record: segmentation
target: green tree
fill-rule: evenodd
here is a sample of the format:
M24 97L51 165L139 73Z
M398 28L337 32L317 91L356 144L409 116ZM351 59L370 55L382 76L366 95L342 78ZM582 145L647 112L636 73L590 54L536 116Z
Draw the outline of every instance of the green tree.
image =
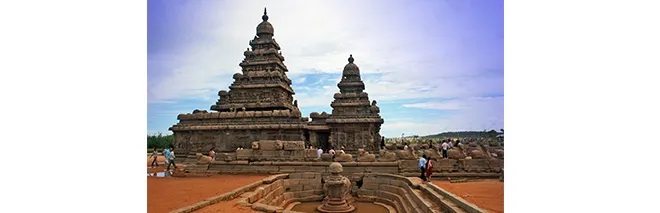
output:
M161 149L170 147L173 143L173 135L167 135L163 136L162 132L157 134L151 135L147 135L147 148L154 148Z

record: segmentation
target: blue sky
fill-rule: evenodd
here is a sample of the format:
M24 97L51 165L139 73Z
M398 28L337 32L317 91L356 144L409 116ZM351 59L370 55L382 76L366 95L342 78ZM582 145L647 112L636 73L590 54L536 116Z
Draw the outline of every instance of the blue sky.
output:
M504 125L503 28L503 2L458 0L444 1L296 1L162 1L148 0L148 133L172 134L166 129L177 123L176 116L181 113L189 113L196 109L208 109L218 99L217 91L227 89L233 80L231 76L241 69L238 65L249 42L255 35L264 7L268 8L269 21L275 29L274 37L282 48L295 96L305 117L312 112L332 111L330 104L348 57L352 53L360 70L371 100L377 100L386 123L382 124L381 134L387 137L406 135L428 135L446 131L500 129Z

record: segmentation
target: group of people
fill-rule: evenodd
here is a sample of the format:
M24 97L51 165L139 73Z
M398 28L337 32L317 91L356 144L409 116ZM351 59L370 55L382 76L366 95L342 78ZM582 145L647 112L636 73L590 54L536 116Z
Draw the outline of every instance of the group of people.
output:
M426 182L430 181L431 175L432 175L433 163L436 160L433 158L429 158L428 156L424 155L421 157L420 157L418 166L421 172L420 178L424 181Z
M331 146L327 153L331 154L332 158L333 160L337 154L337 152L333 149L335 148ZM317 152L317 158L319 158L319 160L324 152L324 150L320 147L316 150ZM345 153L344 149L346 149L342 146L339 152L340 154L344 154ZM309 147L311 148L309 149L314 150L314 147L312 146Z
M173 165L176 170L177 167L175 163L175 158L174 147L170 145L170 148L167 148L162 150L162 154L165 158L165 162L167 165L167 169L165 170L169 171L171 166ZM150 157L153 158L151 165L152 168L160 166L159 165L157 159L159 153L157 149L154 147L153 151Z

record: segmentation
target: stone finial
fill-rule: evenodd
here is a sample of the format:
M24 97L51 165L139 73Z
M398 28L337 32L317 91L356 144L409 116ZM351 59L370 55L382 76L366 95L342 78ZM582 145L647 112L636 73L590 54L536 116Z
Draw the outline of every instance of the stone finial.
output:
M264 10L264 16L263 14L262 19L265 23L265 21L268 21L267 11L265 7Z
M350 54L350 57L348 59L349 63L353 63L354 61L354 57L353 59L352 54Z
M343 167L340 163L334 162L329 165L329 169L328 171L333 174L337 174L343 172Z

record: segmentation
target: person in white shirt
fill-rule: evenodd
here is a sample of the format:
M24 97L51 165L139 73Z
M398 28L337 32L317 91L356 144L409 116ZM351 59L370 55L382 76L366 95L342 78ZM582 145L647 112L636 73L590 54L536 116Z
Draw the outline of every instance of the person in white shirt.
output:
M340 150L341 155L342 154L345 154L345 150L344 152L345 147L342 146Z
M322 155L323 151L320 147L317 151L318 160L319 159L320 159Z
M443 158L447 158L447 150L448 150L450 146L446 141L444 142L443 142L441 146L442 146L442 156Z
M170 166L173 165L176 170L177 167L174 161L175 159L175 154L174 149L173 147L169 155L169 162L167 167L167 171L171 170L170 169Z
M331 154L332 155L332 159L336 158L335 157L336 153L333 147L331 147L330 151L329 149L329 154Z

